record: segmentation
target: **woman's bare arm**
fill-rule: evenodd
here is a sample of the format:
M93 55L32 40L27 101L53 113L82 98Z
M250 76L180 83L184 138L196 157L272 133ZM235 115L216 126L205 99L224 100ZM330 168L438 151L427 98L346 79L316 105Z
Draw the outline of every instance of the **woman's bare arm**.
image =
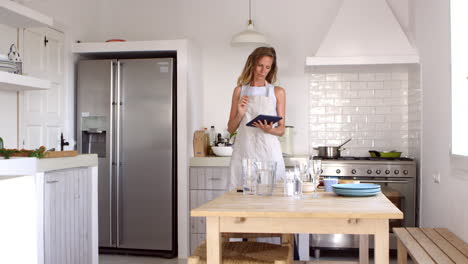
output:
M234 89L232 100L230 114L228 124L228 132L231 134L235 132L238 128L243 117L244 117L248 102L248 97L246 96L241 97L243 98L239 98L240 96L241 90L241 86L239 86Z

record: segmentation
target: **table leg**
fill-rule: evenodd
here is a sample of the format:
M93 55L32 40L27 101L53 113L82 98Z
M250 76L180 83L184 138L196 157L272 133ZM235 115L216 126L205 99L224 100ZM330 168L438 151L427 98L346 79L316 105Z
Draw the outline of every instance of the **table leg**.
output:
M365 234L359 236L359 264L368 264L369 262L369 235Z
M398 264L407 264L407 250L406 248L400 240L401 239L397 239L397 256Z
M375 264L389 264L389 223L388 219L384 219L386 220L381 220L377 223L375 237Z
M206 230L207 234L207 264L221 264L222 262L221 258L222 254L222 243L220 229L220 217L212 216L207 218L207 226Z

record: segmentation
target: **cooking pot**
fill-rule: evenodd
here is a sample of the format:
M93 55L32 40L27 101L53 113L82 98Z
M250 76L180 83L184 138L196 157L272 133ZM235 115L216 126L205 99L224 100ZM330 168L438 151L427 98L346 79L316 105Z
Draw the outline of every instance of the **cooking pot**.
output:
M324 146L316 147L313 149L318 151L318 152L317 156L327 158L336 158L340 157L341 153L342 152L340 151L345 149L341 147L351 140L352 139L349 139L345 141L345 142L338 146Z

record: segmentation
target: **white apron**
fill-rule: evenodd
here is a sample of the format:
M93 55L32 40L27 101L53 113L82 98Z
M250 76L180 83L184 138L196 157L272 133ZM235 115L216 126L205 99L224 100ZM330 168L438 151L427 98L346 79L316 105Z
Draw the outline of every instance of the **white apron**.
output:
M276 110L276 102L274 96L274 86L267 83L267 96L261 95L249 96L249 100L246 113L241 121L238 129L238 133L236 137L230 164L230 180L228 183L228 191L242 186L242 168L241 161L244 157L261 161L277 161L277 166L275 181L283 179L285 172L285 167L280 144L278 137L274 135L265 132L259 128L247 126L245 125L259 114L270 115L277 115ZM244 89L248 89L251 87L246 85ZM241 91L241 97L244 95Z

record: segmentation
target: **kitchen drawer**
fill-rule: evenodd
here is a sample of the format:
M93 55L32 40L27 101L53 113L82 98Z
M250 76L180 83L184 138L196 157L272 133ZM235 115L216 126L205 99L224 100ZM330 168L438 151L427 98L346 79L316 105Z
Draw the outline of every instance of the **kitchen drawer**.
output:
M225 190L227 186L227 182L229 178L229 167L190 167L190 190Z

